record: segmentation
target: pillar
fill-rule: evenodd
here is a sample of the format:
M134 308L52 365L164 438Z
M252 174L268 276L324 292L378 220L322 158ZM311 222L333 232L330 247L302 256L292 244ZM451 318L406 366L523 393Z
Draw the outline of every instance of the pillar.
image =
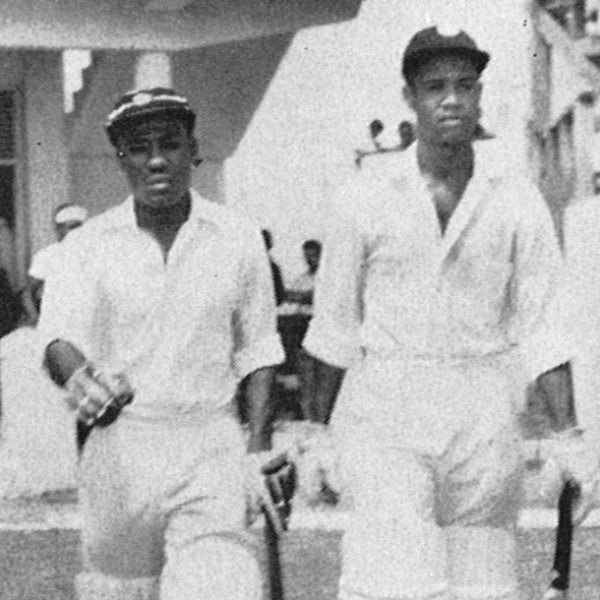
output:
M28 198L28 217L31 246L33 253L54 240L52 213L55 207L69 200L68 155L65 132L65 118L63 110L62 59L60 51L39 50L24 53L24 102L26 123L25 130L25 142L27 166L26 194Z

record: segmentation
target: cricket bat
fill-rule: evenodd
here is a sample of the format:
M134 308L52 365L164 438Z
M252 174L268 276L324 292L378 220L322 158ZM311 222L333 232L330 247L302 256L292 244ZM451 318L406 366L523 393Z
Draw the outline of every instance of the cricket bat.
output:
M287 459L285 455L281 455L263 467L262 471L267 479L267 486L276 505L281 524L277 526L268 510L263 509L265 521L264 530L264 539L266 551L266 567L268 600L284 600L284 591L280 549L280 534L287 529L287 523L291 513L291 499L295 490L296 482L296 475L295 468ZM279 473L281 480L276 486L270 476Z
M544 595L542 600L567 600L570 581L573 530L572 515L572 505L577 493L577 486L571 482L566 482L561 493L558 504L558 523L556 531L554 559L551 574L552 579L548 589Z
M273 523L269 514L264 510L265 519L264 534L264 540L266 549L267 585L267 591L269 600L284 600L283 578L282 574L279 539L279 533Z

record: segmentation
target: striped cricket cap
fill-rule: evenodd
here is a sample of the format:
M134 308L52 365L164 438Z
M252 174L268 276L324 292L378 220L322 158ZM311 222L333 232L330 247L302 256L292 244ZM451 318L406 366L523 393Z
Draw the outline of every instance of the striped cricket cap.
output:
M155 87L156 88L134 90L126 93L118 100L114 108L109 114L105 127L109 138L112 144L116 145L118 135L126 130L134 124L149 117L164 114L183 121L191 134L194 128L196 116L187 99L171 88Z

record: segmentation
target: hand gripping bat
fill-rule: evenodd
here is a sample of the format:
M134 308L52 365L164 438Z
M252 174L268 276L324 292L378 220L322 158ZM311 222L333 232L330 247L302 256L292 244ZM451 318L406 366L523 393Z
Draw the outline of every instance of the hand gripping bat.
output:
M556 535L554 559L551 574L552 579L548 589L541 600L567 600L570 581L570 575L573 531L572 514L572 506L578 492L577 484L567 481L564 486L559 499L558 508L558 523L556 531Z
M284 531L286 530L291 513L291 502L296 486L296 470L294 465L288 460L287 455L283 454L278 456L262 467L262 472L265 476L267 485ZM263 508L265 518L264 537L266 549L267 577L269 600L284 600L283 578L279 543L281 530L273 520L269 512Z

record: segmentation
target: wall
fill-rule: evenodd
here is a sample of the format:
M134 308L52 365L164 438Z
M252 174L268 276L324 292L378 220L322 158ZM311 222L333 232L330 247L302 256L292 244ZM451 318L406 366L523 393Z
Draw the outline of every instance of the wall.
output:
M63 48L130 49L146 50L155 49L186 49L293 31L301 28L353 18L362 0L296 0L269 2L262 0L142 0L66 0L38 2L31 0L2 0L2 46L20 48ZM166 10L155 10L161 3Z

